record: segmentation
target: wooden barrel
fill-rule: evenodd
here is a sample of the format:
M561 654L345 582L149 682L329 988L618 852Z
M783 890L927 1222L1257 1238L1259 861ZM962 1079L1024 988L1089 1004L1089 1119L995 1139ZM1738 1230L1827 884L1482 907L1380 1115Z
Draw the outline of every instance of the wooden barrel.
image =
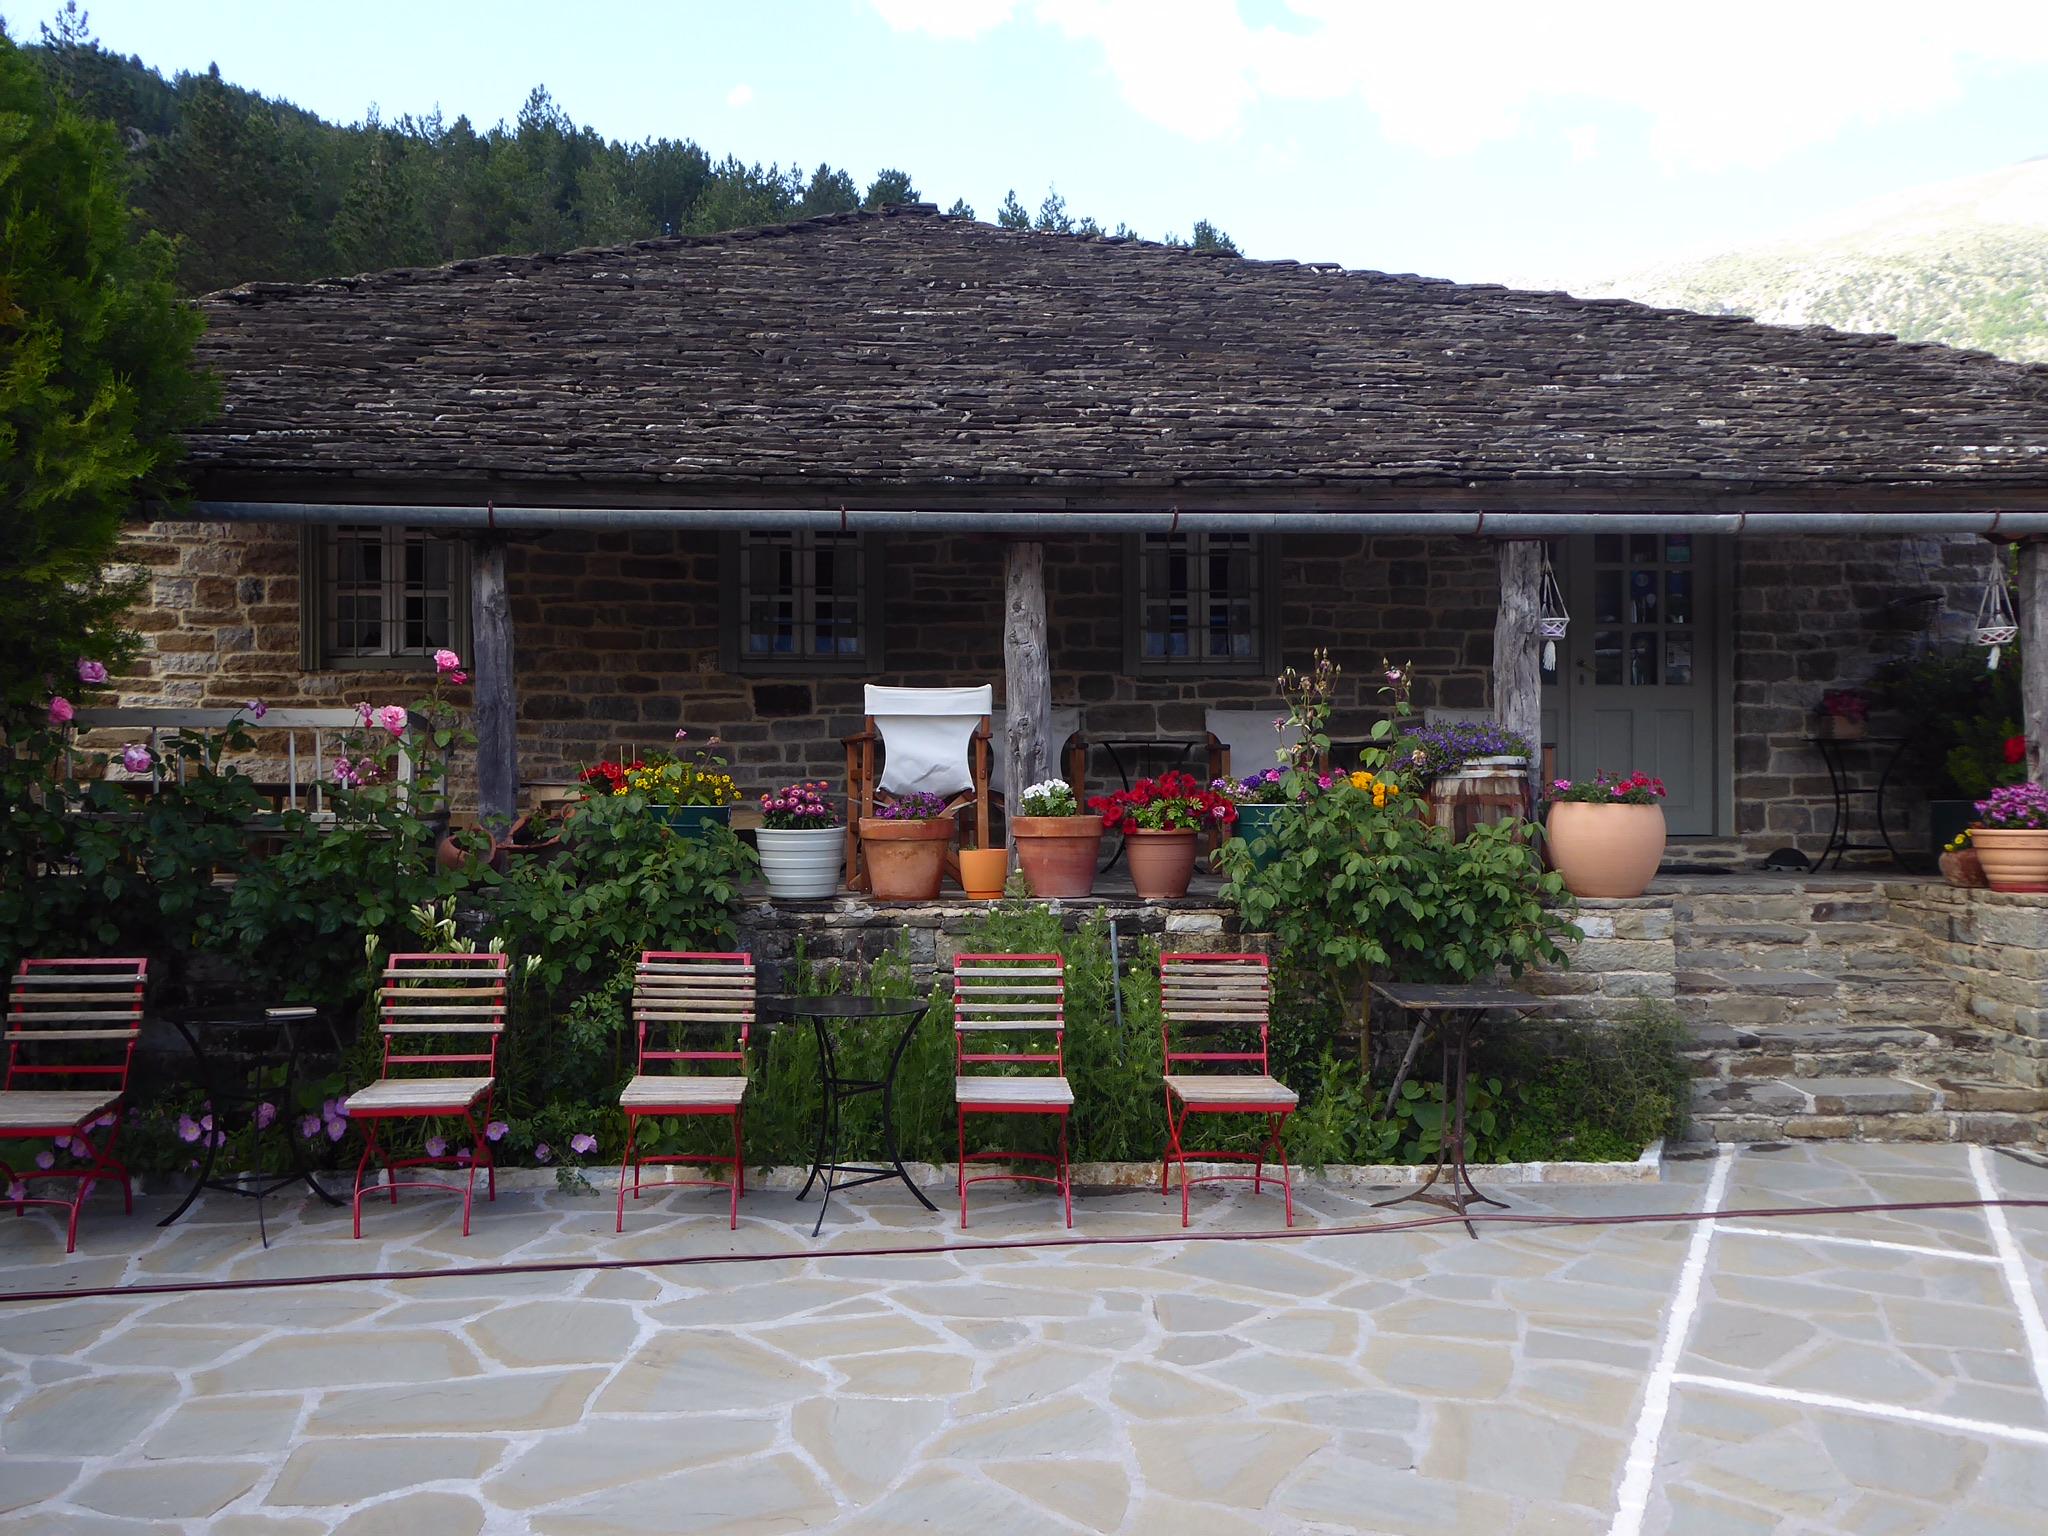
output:
M1462 840L1477 826L1528 817L1532 810L1532 792L1525 759L1516 755L1476 758L1433 779L1428 793L1433 819L1437 825L1448 828L1456 839Z

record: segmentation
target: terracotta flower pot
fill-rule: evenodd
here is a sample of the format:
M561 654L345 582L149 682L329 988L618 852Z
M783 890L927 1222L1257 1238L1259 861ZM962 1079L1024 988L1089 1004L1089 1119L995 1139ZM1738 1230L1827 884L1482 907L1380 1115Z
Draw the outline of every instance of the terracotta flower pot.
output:
M1981 861L1974 849L1968 847L1959 850L1942 852L1938 860L1940 871L1948 884L1963 888L1983 888L1988 884Z
M1019 864L1035 897L1042 899L1085 897L1092 892L1104 830L1100 816L1089 814L1054 817L1019 816L1011 821Z
M1971 829L1972 845L1991 890L2007 892L2048 892L2048 829L1976 828Z
M951 816L921 820L898 820L862 816L859 829L873 898L881 900L931 901L938 897L944 872L946 855L956 826Z
M1590 898L1633 898L1642 894L1658 870L1666 838L1666 823L1662 806L1561 801L1550 807L1548 818L1548 850L1552 864L1574 896Z
M1853 719L1844 716L1823 714L1816 717L1816 735L1823 738L1843 741L1863 739L1867 733L1867 720Z
M1192 830L1140 830L1124 833L1126 861L1136 893L1146 900L1174 899L1185 896L1194 871L1199 833Z
M963 849L959 855L961 886L970 900L993 900L1001 897L1008 870L1008 849L1001 847L985 849Z

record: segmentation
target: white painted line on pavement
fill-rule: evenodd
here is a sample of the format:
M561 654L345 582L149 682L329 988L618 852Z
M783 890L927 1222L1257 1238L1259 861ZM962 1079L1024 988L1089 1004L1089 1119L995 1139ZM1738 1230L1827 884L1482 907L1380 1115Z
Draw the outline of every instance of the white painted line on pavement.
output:
M2016 1241L2011 1232L2004 1209L1996 1205L1986 1205L1985 1213L1998 1259L2019 1316L2034 1376L2044 1400L2048 1404L2048 1327ZM1989 1155L1984 1147L1972 1144L1968 1149L1970 1168L1981 1199L1992 1201L2001 1197L1990 1172Z
M1882 1417L1928 1427L2048 1446L2048 1431L1966 1418L1903 1406L1873 1402L1736 1379L1677 1373L1673 1379L1677 1384L1705 1388L1775 1401L1863 1415Z
M1996 1265L2002 1261L1995 1255L1970 1253L1931 1246L1819 1233L1789 1228L1772 1228L1741 1226L1722 1223L1718 1230L1726 1234L1801 1241L1906 1253L1961 1262Z
M1618 1506L1608 1536L1640 1536L1655 1470L1656 1458L1678 1364L1696 1311L1715 1222L1711 1219L1696 1222L1681 1270L1661 1349L1645 1388L1645 1395L1617 1496ZM1709 1214L1722 1208L1737 1148L1732 1144L1721 1147L1708 1185L1704 1208Z

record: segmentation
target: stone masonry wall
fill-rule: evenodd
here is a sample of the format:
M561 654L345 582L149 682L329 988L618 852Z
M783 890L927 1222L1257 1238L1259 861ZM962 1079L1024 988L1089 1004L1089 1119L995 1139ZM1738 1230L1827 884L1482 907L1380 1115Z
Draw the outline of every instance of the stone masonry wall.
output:
M843 771L839 738L859 728L862 682L925 685L995 681L1000 695L1002 543L967 535L889 539L883 666L875 675L730 675L720 665L719 542L715 535L659 532L599 535L565 531L513 546L509 563L522 716L522 776L530 782L562 781L612 748L666 744L679 726L726 739L743 788ZM1951 627L1970 609L1988 557L1980 541L1743 540L1737 542L1734 759L1738 839L1717 852L1751 859L1790 842L1816 853L1829 827L1827 779L1805 738L1822 691L1866 681L1883 656L1917 640L1887 605L1913 591L1941 591ZM298 533L289 527L156 524L132 532L123 559L149 576L149 595L134 617L147 649L119 690L122 703L228 706L252 697L311 705L407 702L424 680L408 672L300 669ZM1492 547L1481 540L1321 534L1283 537L1272 601L1279 602L1283 660L1299 663L1326 644L1347 669L1333 733L1361 737L1375 717L1381 657L1414 663L1421 704L1471 708L1486 704L1496 590ZM1045 562L1056 705L1077 707L1095 736L1199 732L1206 707L1277 709L1271 677L1134 678L1123 674L1123 551L1111 536L1054 542ZM1089 778L1100 786L1109 767L1096 761Z
M1979 1028L1993 1032L1994 1074L2003 1082L2048 1089L2048 901L2033 895L1961 889L1940 884L1897 882L1885 886L1893 921L1901 930L1904 946L1930 969L1954 982L1959 1009Z

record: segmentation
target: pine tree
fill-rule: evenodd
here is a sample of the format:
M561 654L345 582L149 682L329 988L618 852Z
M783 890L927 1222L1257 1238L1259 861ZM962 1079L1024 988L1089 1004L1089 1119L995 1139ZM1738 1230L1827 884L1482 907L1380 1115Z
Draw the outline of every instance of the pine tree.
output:
M49 693L75 685L80 657L117 662L129 647L119 619L136 594L134 584L107 579L124 516L142 498L175 490L179 432L210 416L218 396L190 363L203 320L175 296L173 249L160 234L136 238L126 200L126 159L112 126L86 119L54 90L37 64L0 30L0 385L0 655L0 730L40 717Z
M880 171L866 193L863 206L870 209L920 202L921 198L907 173L892 168Z
M1015 191L1011 189L1006 194L997 216L998 227L1013 230L1029 230L1032 226L1032 217L1017 198Z

